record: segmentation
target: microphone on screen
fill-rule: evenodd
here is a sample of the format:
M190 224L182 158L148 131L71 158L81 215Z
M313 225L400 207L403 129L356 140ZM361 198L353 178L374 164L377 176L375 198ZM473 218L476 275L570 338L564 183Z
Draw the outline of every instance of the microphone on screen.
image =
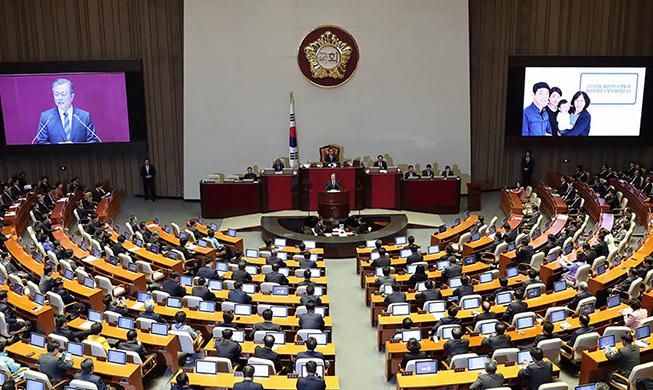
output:
M77 114L73 114L73 117L77 119L86 129L92 133L95 138L97 138L100 143L102 143L103 142L100 137L96 134L94 130L90 128L81 120Z
M36 141L38 137L47 124L51 121L54 116L54 114L51 114L49 118L47 120L40 128L37 132L36 136L34 138L31 143L32 145Z

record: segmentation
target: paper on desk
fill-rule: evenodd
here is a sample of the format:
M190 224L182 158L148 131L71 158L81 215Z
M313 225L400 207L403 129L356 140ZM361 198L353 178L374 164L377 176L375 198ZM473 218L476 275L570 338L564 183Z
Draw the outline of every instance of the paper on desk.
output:
M84 258L83 257L82 261L87 263L93 261L98 260L98 258L94 256L88 256Z
M636 340L635 343L639 348L644 349L648 349L648 345L643 342L640 340Z
M86 321L79 326L79 327L83 329L90 329L93 323L94 322L88 321Z
M573 326L569 323L565 321L566 322L561 323L560 327L564 330L566 330L572 327Z
M153 228L157 226L157 225L153 223L151 224L146 225L147 228Z
M194 244L189 244L191 243L187 244L186 248L190 250L195 250L200 247Z
M633 309L629 307L625 308L618 311L625 316L626 316L633 313Z
M134 253L132 252L137 252L137 251L142 248L138 247L131 247L133 248L129 248L128 251Z
M69 198L67 197L63 197L65 198L62 198L57 201L58 203L63 202L67 202Z
M444 313L434 313L432 314L435 319L439 321L440 319L444 318Z
M144 307L144 303L142 302L136 302L135 304L131 306L131 309L135 310L139 310L143 308Z

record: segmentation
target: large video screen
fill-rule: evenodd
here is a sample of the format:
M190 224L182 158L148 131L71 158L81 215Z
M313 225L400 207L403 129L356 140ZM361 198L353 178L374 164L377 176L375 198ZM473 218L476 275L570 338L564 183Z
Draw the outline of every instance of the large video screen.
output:
M130 132L126 82L124 72L114 73L68 73L46 74L0 74L0 99L4 129L6 146L23 145L109 143L119 143L130 142Z
M639 136L641 123L646 68L642 67L526 67L524 78L522 129L521 136L559 136L563 137L604 136Z

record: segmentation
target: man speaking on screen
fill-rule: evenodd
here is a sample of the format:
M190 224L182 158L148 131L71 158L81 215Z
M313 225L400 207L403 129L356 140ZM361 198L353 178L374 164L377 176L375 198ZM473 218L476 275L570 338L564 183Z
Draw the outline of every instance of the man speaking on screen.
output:
M524 109L523 113L522 130L522 136L551 136L551 127L548 114L544 107L548 104L550 88L548 84L544 82L539 82L533 85L533 103Z
M41 113L40 120L36 135L32 141L33 144L87 143L102 142L95 132L94 125L89 112L73 107L72 103L75 96L73 83L66 79L61 78L54 81L52 85L52 91L56 107Z

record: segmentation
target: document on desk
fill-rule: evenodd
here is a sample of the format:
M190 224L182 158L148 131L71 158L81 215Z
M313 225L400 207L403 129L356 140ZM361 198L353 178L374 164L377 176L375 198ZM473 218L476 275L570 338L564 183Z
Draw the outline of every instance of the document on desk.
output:
M94 322L88 321L86 321L79 326L79 327L86 330L90 329L93 323Z
M143 308L144 307L144 303L142 302L137 302L129 308L135 310L139 310Z
M142 248L139 247L131 247L133 248L129 248L128 251L133 253L138 251L138 250Z
M153 224L147 224L146 226L149 230L149 228L153 228L157 226L156 224L152 223Z
M88 256L82 259L82 261L86 263L92 262L93 261L98 260L98 258L94 256Z
M566 322L561 323L560 326L563 330L566 330L572 327L573 326L569 323L565 321Z
M443 317L444 319L444 313L434 313L432 314L435 319L436 320L438 321L442 319Z
M194 244L190 244L190 243L186 245L186 247L187 249L195 251L195 250L200 247Z
M330 237L333 235L330 233L324 233L325 235L325 237Z
M636 340L635 343L640 349L648 349L649 345L640 340Z

